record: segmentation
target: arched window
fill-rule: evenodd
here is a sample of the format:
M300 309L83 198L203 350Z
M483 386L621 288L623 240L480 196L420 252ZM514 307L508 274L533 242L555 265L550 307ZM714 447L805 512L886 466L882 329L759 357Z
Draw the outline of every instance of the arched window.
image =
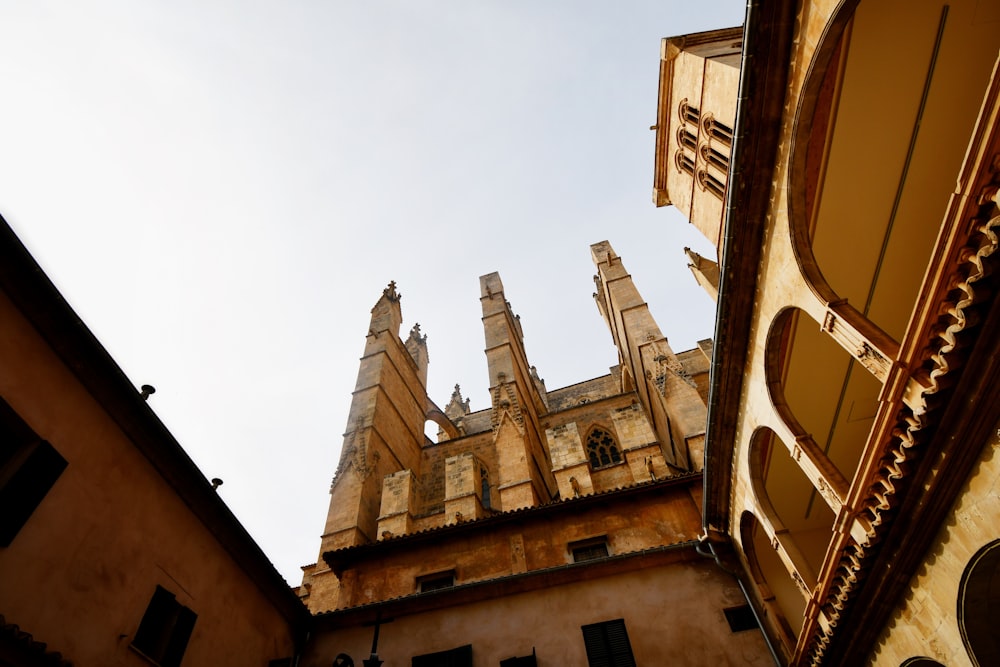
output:
M600 428L593 428L587 438L586 447L591 467L598 468L620 463L622 459L620 451L613 437L606 431Z
M694 160L682 150L678 149L675 154L675 165L678 171L693 175L694 171Z
M713 175L702 169L697 171L697 180L702 190L707 190L720 199L724 199L725 191L725 184Z
M945 667L940 663L927 657L914 657L908 659L902 663L900 667Z
M686 126L680 126L677 131L677 140L678 146L694 151L697 149L697 140L696 135L689 130Z
M959 588L958 601L958 622L964 644L974 665L983 666L1000 664L1000 638L996 633L996 620L1000 615L1000 540L995 540L979 550L972 558L963 573Z
M684 98L678 105L678 114L684 122L697 126L700 118L700 112L698 108L693 106L688 103L688 99Z

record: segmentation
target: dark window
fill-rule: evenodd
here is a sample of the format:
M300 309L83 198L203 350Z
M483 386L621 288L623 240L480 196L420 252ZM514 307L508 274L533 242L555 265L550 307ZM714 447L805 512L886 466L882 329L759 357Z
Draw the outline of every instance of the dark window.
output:
M689 131L685 126L680 126L677 131L677 141L679 146L695 152L697 144L697 140L695 134Z
M707 190L720 199L724 199L725 189L725 184L713 175L703 169L698 171L697 176L697 180L702 190Z
M174 595L158 585L132 641L132 647L161 667L176 667L180 665L197 617L195 613L177 602Z
M472 667L472 644L449 650L420 656L413 656L411 663L411 667Z
M678 104L678 113L684 122L698 125L700 116L700 112L698 108L690 105L688 102L687 97Z
M598 542L592 542L576 546L571 546L571 550L574 562L582 562L600 559L608 557L609 553L606 541L603 540Z
M68 463L49 443L41 439L4 400L0 398L0 547L8 546L42 501L66 467Z
M537 667L536 657L534 648L533 647L531 656L515 657L508 658L500 661L500 667Z
M700 154L704 160L717 169L728 174L729 162L729 157L707 144L703 144L700 149Z
M455 578L454 571L450 571L443 573L438 573L418 578L417 582L419 592L423 593L453 587L455 583Z
M945 667L940 663L927 657L914 657L908 659L900 665L902 667Z
M679 148L675 154L675 165L678 170L689 174L694 174L694 163L693 159L681 150Z
M583 626L582 630L587 654L589 667L632 667L636 666L623 618L610 621Z
M714 119L714 117L708 116L703 120L703 127L707 132L711 139L722 143L727 146L731 146L733 141L733 133L732 129Z
M594 428L590 433L587 439L586 448L592 469L619 463L622 461L621 454L613 437L601 428Z
M481 501L484 509L491 509L490 484L488 471L484 466L480 466Z
M740 606L724 609L724 614L732 632L736 632L757 629L758 625L752 609L749 604Z

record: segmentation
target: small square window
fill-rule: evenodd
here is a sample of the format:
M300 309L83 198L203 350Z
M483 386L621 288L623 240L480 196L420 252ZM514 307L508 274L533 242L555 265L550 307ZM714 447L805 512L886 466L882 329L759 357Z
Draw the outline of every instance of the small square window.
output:
M191 610L177 602L174 594L158 585L145 612L131 644L134 649L161 667L178 667L188 644L197 616Z
M417 579L418 591L424 593L449 588L455 586L455 573L452 571L442 572L424 576Z
M756 629L759 627L751 607L748 603L747 605L729 608L723 610L724 614L732 632L738 632Z
M569 547L573 558L573 562L577 563L607 558L609 553L606 536L599 538L570 544Z

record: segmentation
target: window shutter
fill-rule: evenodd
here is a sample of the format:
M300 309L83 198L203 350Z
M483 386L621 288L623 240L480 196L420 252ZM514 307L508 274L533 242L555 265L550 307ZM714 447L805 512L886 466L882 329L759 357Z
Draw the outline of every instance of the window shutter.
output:
M618 619L611 621L594 624L582 627L587 654L589 667L636 667L624 620Z

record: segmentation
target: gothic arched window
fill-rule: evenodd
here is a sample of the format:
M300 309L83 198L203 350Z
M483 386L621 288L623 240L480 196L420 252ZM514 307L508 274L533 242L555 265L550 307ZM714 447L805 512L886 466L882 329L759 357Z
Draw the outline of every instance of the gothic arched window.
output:
M588 436L586 443L586 448L591 467L598 468L622 462L621 453L613 437L606 431L600 428L593 428Z

